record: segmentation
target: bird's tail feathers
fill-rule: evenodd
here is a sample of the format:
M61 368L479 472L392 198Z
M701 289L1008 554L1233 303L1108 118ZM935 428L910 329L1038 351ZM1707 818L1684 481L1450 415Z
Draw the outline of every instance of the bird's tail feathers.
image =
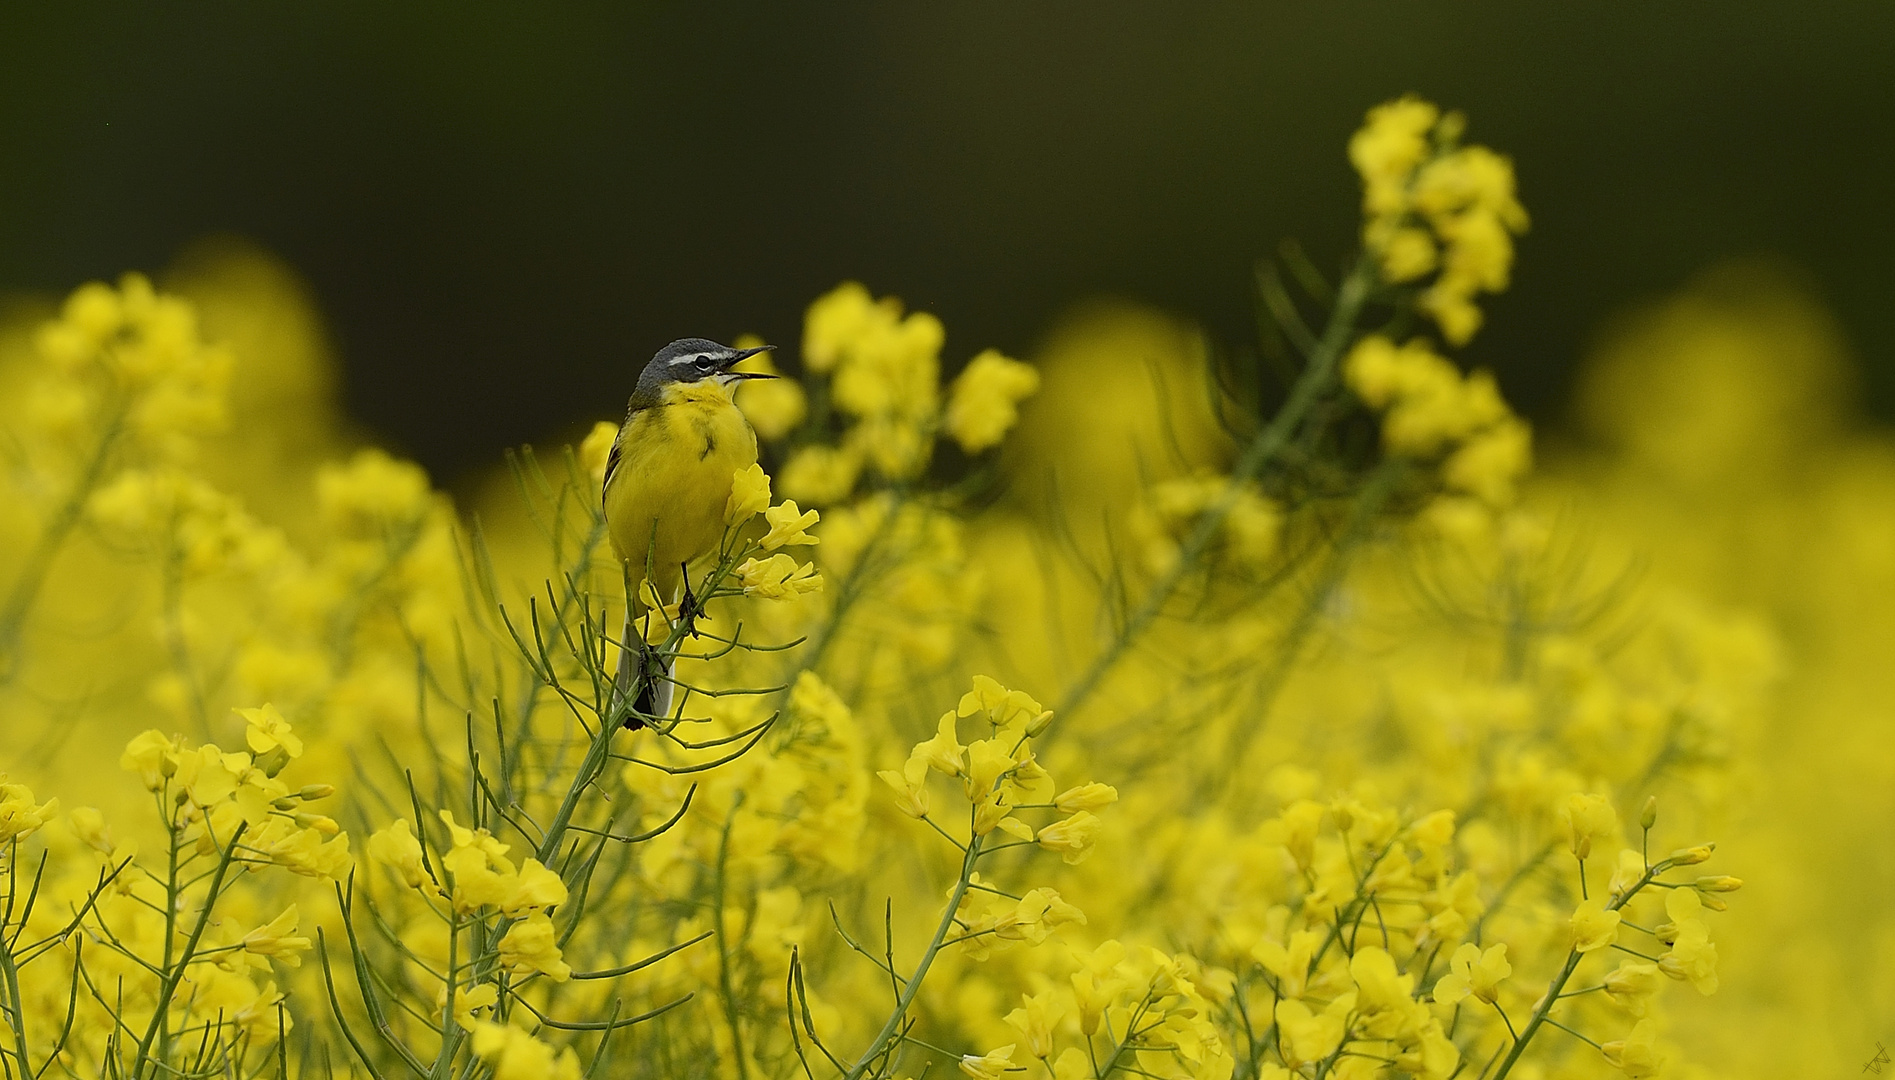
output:
M653 601L675 607L684 592L682 579L672 582L638 582L629 603L615 686L621 695L630 694L637 687L632 714L625 717L625 727L635 729L645 726L641 717L665 717L670 714L675 698L675 685L672 680L673 662L646 642L646 630L653 617L665 619L665 612L655 607Z

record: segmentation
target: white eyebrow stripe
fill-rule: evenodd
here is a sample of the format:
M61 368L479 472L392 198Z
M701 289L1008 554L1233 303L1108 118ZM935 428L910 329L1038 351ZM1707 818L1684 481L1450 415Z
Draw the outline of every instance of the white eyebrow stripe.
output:
M676 366L689 364L693 364L704 357L695 356L683 356L675 358L669 362L669 366Z

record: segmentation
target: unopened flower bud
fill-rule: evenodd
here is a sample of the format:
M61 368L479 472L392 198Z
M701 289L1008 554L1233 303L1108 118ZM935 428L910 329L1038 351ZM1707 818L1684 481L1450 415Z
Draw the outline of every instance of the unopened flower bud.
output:
M1042 712L1026 724L1025 732L1028 737L1038 737L1050 726L1054 715L1050 709Z
M1607 993L1617 997L1639 997L1648 996L1656 991L1656 978L1658 973L1654 964L1641 962L1627 962L1603 978L1602 983Z
M267 752L256 757L253 764L267 776L274 777L290 762L290 755L284 747L277 746L272 748Z
M1117 790L1109 785L1093 782L1061 792L1054 800L1054 805L1060 812L1069 814L1082 810L1098 812L1118 799Z
M1733 876L1725 875L1715 875L1697 877L1694 887L1701 892L1734 892L1741 888L1743 884L1741 879Z
M1458 110L1451 110L1442 116L1435 128L1435 136L1441 146L1450 148L1459 142L1465 131L1467 120L1466 114Z
M323 799L333 796L336 790L333 784L319 783L306 785L298 791L297 797L303 800L310 801Z
M1655 794L1647 799L1641 811L1639 821L1642 829L1649 830L1655 825L1657 810L1657 800Z
M296 811L300 803L295 797L282 797L272 801L272 805L274 809L287 813Z
M1721 912L1730 909L1727 901L1713 894L1701 894L1700 899L1702 906L1707 909Z
M339 831L339 825L331 818L325 815L305 813L296 813L293 819L298 826L313 829L326 836L335 836Z
M1715 843L1708 843L1674 851L1668 861L1675 866L1695 865L1707 861L1716 847Z

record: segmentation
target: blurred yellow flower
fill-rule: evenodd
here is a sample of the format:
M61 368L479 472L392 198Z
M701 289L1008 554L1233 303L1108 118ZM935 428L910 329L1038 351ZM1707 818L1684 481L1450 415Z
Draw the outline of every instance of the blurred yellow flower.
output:
M1420 295L1418 308L1432 317L1450 345L1464 345L1478 329L1483 317L1473 301L1478 292L1499 292L1508 286L1513 255L1512 237L1528 229L1528 216L1517 200L1511 161L1485 147L1458 145L1465 119L1455 112L1444 115L1432 104L1411 96L1371 108L1364 125L1350 138L1349 155L1363 182L1363 246L1376 258L1382 279L1394 285L1414 281L1438 270L1438 276Z
M581 467L594 482L602 484L612 448L616 443L620 425L607 421L599 421L594 423L580 444L578 455Z
M75 837L102 854L111 855L115 848L110 828L99 810L91 807L76 807L67 816L67 823Z
M1399 974L1393 957L1384 949L1371 946L1359 947L1350 959L1349 974L1355 984L1358 1008L1365 1012L1404 1010L1412 1003L1414 976Z
M814 445L795 450L777 476L777 485L783 494L816 506L827 506L843 501L854 490L863 465L863 458L859 448L852 445L837 447Z
M1340 1047L1347 1028L1347 1019L1355 1005L1354 993L1347 993L1333 999L1318 1013L1301 1000L1285 999L1277 1003L1275 1013L1284 1058L1292 1068L1321 1061L1334 1053Z
M1018 419L1018 403L1037 391L1040 379L1034 368L989 349L975 356L954 382L943 418L943 426L965 452L976 453L999 444Z
M1883 458L1838 436L1808 327L1769 334L1701 297L1660 318L1589 407L1598 461L1556 450L1551 473L1529 480L1534 440L1493 379L1442 353L1479 326L1481 298L1506 285L1524 216L1505 157L1464 143L1465 119L1411 98L1375 110L1349 147L1363 180L1362 256L1330 290L1294 410L1259 414L1228 354L1183 320L1117 306L1080 313L1029 366L987 350L944 383L941 322L850 283L810 306L796 377L744 382L735 393L778 469L734 475L721 548L687 571L698 634L683 634L683 596L639 580L646 650L623 638L624 568L601 554L598 487L617 428L595 424L570 471L521 453L507 494L457 509L414 464L354 446L312 389L331 385L308 306L245 273L194 274L195 303L136 278L84 287L36 334L0 324L0 385L11 390L0 557L0 697L22 784L0 786L0 890L18 929L5 1055L83 1075L270 1074L276 1039L297 1024L297 1056L361 1052L375 1073L576 1077L582 1054L614 1074L801 1075L919 1075L954 1061L972 1075L1363 1078L1385 1072L1444 1080L1507 1055L1509 1077L1585 1068L1555 1022L1590 1040L1649 1016L1605 1055L1632 1076L1656 1066L1655 1029L1774 1074L1833 1064L1807 1032L1847 963L1818 934L1873 941L1872 894L1825 888L1821 858L1873 876L1862 846L1830 852L1799 806L1870 820L1874 741L1859 731L1823 799L1793 797L1798 769L1754 770L1782 699L1804 720L1861 702L1884 645ZM1645 860L1718 821L1737 823L1772 917L1730 929L1778 936L1810 1003L1769 1003L1729 970L1744 1015L1672 1010L1672 980L1718 986L1707 922L1739 886L1704 846ZM964 457L1005 443L1012 488L992 502L951 476ZM638 681L671 681L679 708L648 726L621 726ZM1652 961L1599 956L1664 893ZM1665 826L1625 844L1613 807L1635 805L1665 789ZM99 777L74 730L123 741L122 773ZM1780 796L1766 828L1730 811L1760 785ZM50 830L53 783L92 803ZM1616 574L1648 549L1668 554L1649 582ZM315 923L328 963L293 968ZM352 835L380 867L351 876ZM1828 630L1777 642L1770 622ZM280 956L289 984L257 984ZM602 1036L637 1015L637 1038Z
M1529 472L1531 464L1531 431L1524 422L1509 418L1474 436L1452 454L1443 465L1442 476L1448 488L1474 495L1493 507L1505 506L1513 502L1516 484Z
M1023 1005L1006 1015L1006 1022L1020 1032L1029 1054L1043 1061L1053 1054L1055 1031L1068 1014L1050 990L1022 997Z
M495 1080L578 1080L581 1074L578 1060L570 1047L556 1054L553 1048L518 1028L477 1020L473 1026L472 1047L475 1054L491 1068Z
M801 424L807 415L807 396L801 384L791 378L778 377L746 380L738 384L735 393L735 402L760 438L767 441L782 439ZM767 354L758 353L740 362L734 370L753 374L778 375L778 369ZM739 350L763 345L760 339L741 337L732 345Z
M823 372L833 369L842 358L846 349L881 313L866 287L856 282L846 282L811 304L806 314L802 353L804 362L812 371Z
M1590 856L1593 839L1611 835L1618 827L1617 815L1609 800L1594 794L1573 794L1560 809L1560 818L1566 829L1569 848L1574 855L1582 859Z
M1348 146L1348 157L1365 181L1364 211L1369 214L1380 215L1402 209L1407 201L1404 189L1408 177L1429 153L1428 135L1440 117L1439 109L1431 103L1411 95L1374 107L1368 112L1365 124L1351 136Z

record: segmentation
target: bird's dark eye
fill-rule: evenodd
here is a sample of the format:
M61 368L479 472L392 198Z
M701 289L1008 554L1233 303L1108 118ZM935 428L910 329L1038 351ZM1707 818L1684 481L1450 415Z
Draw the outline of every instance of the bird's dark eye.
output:
M709 373L715 369L715 361L708 355L704 355L696 358L694 366L699 372Z

